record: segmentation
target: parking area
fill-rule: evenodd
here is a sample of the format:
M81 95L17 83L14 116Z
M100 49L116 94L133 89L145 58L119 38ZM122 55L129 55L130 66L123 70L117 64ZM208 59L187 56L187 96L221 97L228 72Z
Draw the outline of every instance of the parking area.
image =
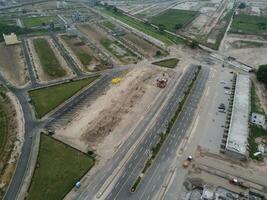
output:
M212 82L206 92L206 95L210 95L213 96L213 100L211 102L209 110L207 114L206 123L203 127L203 136L201 140L199 145L203 147L207 150L211 152L217 153L219 152L224 132L226 120L227 120L227 111L229 107L229 101L231 93L231 89L233 84L234 73L231 69L221 68L219 73L213 75Z

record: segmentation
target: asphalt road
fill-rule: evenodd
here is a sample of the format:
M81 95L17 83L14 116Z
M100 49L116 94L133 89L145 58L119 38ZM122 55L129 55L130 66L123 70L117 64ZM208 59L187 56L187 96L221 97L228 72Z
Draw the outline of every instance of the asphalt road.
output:
M124 184L131 173L136 167L137 159L143 164L147 156L139 156L142 155L146 155L147 150L157 141L157 137L160 132L163 131L164 127L172 116L172 113L174 113L174 107L176 107L183 93L186 89L188 84L193 77L194 72L197 68L195 66L191 66L176 86L173 85L173 95L168 101L167 105L160 114L153 126L145 136L142 142L138 146L131 157L130 160L122 170L124 170L119 181L115 185L112 191L106 199L114 199L119 191L118 191ZM82 189L80 193L74 199L92 199L98 192L109 176L111 176L115 169L119 166L121 161L125 156L128 150L143 133L144 131L150 123L152 119L155 114L159 109L163 101L156 101L160 105L155 104L152 109L155 109L151 112L143 119L128 139L117 152L111 160L106 165L106 167L104 167L97 172L95 176L90 177L90 183L87 187ZM141 163L138 169L140 171L143 165ZM162 95L164 100L167 96ZM133 183L131 181L130 185Z
M106 199L149 199L157 193L167 174L172 160L176 156L176 151L183 137L191 123L194 115L194 112L197 107L197 105L202 94L205 84L203 84L207 79L207 73L201 72L200 76L197 81L196 86L193 90L186 103L182 112L179 116L172 129L170 135L165 142L157 158L147 172L143 180L135 192L131 194L130 189L134 182L136 180L143 168L148 156L146 152L157 143L158 139L159 130L161 130L165 120L170 118L182 96L178 93L175 94L166 109L165 113L161 114L160 120L154 127L151 131L141 147L129 162L127 167L122 175L111 192ZM184 89L178 90L180 91Z

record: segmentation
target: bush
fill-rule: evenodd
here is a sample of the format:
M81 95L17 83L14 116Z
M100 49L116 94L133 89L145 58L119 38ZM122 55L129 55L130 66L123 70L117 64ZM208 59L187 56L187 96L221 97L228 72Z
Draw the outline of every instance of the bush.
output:
M257 71L256 74L258 81L262 82L266 87L267 85L267 65L261 65Z

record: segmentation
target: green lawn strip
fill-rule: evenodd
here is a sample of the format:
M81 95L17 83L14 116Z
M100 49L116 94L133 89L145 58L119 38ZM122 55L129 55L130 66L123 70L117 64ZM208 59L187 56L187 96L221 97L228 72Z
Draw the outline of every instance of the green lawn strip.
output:
M199 66L197 71L196 71L195 75L184 94L183 98L179 104L176 110L174 115L169 122L166 129L165 133L161 133L160 136L160 138L156 145L153 147L152 147L150 156L146 162L143 169L141 173L135 181L131 188L131 192L135 192L136 189L140 183L143 177L147 170L152 164L160 150L162 146L166 140L169 135L174 124L180 113L181 112L185 102L190 93L190 92L192 89L196 80L201 69L201 66Z
M30 17L24 18L22 19L23 23L25 26L26 27L30 28L32 27L41 26L41 25L49 23L50 21L54 21L58 19L57 18L56 16L43 16L41 17Z
M33 42L34 46L40 60L42 66L45 73L51 77L52 77L56 78L65 76L66 74L65 70L61 67L59 62L49 44L47 40L43 38L36 38L38 39L34 39Z
M63 199L66 194L70 191L78 180L88 172L94 164L94 159L88 155L81 152L44 134L41 134L41 138L38 157L36 166L30 187L28 193L27 200L59 200Z
M5 112L0 108L0 156L4 151L4 149L7 141L8 131L8 127L7 116ZM1 104L0 106L1 108Z
M238 15L235 15L233 21L230 31L231 32L235 33L252 34L259 35L266 34L267 32L267 17L258 16L254 16L242 14Z
M197 14L197 12L195 11L191 11L172 9L170 9L166 11L155 16L151 18L150 19L153 24L157 25L157 26L161 24L165 26L168 31L174 32L178 29L177 27L181 28L186 24L194 19Z
M179 61L179 60L175 58L170 58L172 59L168 59L157 62L152 63L152 64L157 65L163 67L171 68L175 68L177 65Z
M263 157L262 155L254 156L254 152L255 154L258 150L258 145L255 140L255 139L259 137L263 137L267 138L267 132L263 128L256 125L251 125L250 128L250 134L248 139L249 149L249 157L256 160L261 161L263 161Z
M257 113L264 114L264 112L262 108L260 106L260 101L258 96L257 96L255 87L254 83L252 83L251 88L251 112L255 112Z
M74 95L79 91L90 84L92 82L96 80L100 76L93 76L95 77L85 78L87 79L78 80L73 82L65 83L48 87L29 91L29 95L31 99L33 105L35 109L37 119L42 117L54 109L61 104Z
M103 25L104 26L112 31L115 31L116 27L114 24L109 21L105 21L102 23Z
M79 52L78 55L79 60L80 60L83 65L90 65L90 64L92 61L92 57L87 53L83 52Z
M136 19L132 17L130 17L120 12L118 12L116 13L111 10L101 7L100 7L102 12L113 17L130 26L150 36L155 38L168 45L176 44L180 44L183 43L183 40L175 36L159 30L150 25Z
M263 159L262 155L254 156L254 152L255 154L258 150L258 146L255 140L256 138L261 137L266 137L267 139L267 132L262 127L252 124L251 123L250 130L250 134L248 139L249 149L249 157L256 160L261 161L263 161ZM252 83L251 88L251 112L254 112L259 113L265 115L264 111L261 107L260 105L260 101L258 95L257 95L254 83Z

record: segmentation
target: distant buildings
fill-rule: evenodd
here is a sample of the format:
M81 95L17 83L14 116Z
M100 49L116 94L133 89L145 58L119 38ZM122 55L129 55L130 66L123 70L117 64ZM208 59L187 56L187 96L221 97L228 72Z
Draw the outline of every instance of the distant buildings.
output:
M18 41L18 39L15 33L10 33L12 34L8 35L3 34L3 37L6 45L12 45L20 43L20 41Z
M89 7L90 6L96 6L96 5L98 2L98 0L88 0Z

